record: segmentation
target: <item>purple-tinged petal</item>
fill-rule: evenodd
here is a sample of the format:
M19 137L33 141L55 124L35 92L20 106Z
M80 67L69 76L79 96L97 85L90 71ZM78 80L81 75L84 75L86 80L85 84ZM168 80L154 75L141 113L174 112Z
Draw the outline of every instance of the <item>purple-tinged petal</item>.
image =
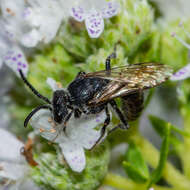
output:
M107 2L106 6L104 8L103 6L102 13L102 17L105 18L110 18L118 14L120 5L118 4L120 3L114 2Z
M91 10L87 15L85 19L85 23L88 33L91 38L98 38L100 36L104 29L104 23L103 18L101 14L95 10Z
M170 80L174 81L183 80L190 77L190 64L187 65L175 73L170 77Z
M7 66L10 67L19 77L19 73L18 70L21 69L23 71L24 75L27 75L28 69L28 64L24 55L20 48L16 47L14 47L9 51L8 51L4 57L4 61Z
M72 7L71 12L71 16L76 20L80 22L82 22L83 21L85 17L85 13L83 8L79 6L77 7Z
M76 143L69 142L65 142L61 144L59 144L59 145L67 162L73 171L80 172L82 172L85 167L86 163L86 161L84 152L83 148Z

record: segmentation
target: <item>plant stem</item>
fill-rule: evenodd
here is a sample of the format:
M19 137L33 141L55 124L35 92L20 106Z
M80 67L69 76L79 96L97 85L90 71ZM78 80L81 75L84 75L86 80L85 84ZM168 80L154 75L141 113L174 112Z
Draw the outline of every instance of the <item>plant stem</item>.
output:
M177 189L182 190L189 190L190 188L190 181L174 167L173 166L173 165L168 162L167 162L164 169L163 174L164 179L171 185ZM149 163L151 167L156 168L158 164L160 155L158 150L148 141L139 135L135 135L133 139L135 142L139 147L143 155L145 160Z
M183 162L183 167L185 176L189 178L190 180L190 138L189 138L185 136L184 137L184 148L182 153L181 158ZM182 114L184 121L184 128L185 132L190 133L190 113L189 109L190 109L189 107L185 107L187 108L182 109Z
M106 177L105 176L104 184L115 188L118 190L146 190L147 188L147 184L139 184L135 183L131 180L127 178L125 178L121 176L111 173L108 173ZM155 185L153 185L154 190L178 190L173 188L168 188Z

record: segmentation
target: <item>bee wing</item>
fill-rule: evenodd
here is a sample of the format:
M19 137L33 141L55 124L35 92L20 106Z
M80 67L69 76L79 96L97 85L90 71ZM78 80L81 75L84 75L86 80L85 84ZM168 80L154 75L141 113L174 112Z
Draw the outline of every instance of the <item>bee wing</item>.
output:
M107 70L91 73L86 74L86 77L96 77L104 79L111 80L110 81L103 91L97 93L93 99L88 103L92 104L96 104L107 101L114 98L124 96L128 94L133 93L139 90L142 90L154 87L162 83L168 79L172 74L172 69L165 65L157 63L137 63L139 64L135 64L127 66L118 67L114 68L109 71L105 71Z

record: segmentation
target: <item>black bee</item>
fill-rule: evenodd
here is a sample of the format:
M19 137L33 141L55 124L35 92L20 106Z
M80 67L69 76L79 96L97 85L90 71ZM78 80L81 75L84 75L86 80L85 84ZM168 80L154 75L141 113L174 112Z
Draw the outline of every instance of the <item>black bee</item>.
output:
M108 109L108 104L110 104L117 114L122 123L109 131L112 131L117 128L128 129L128 121L136 119L139 113L142 109L143 97L143 90L159 85L168 79L172 75L172 70L165 65L157 63L140 63L119 67L111 68L110 63L111 59L117 57L115 52L108 56L105 63L105 70L91 73L79 72L75 79L69 85L66 90L57 90L53 93L53 97L51 101L39 93L27 80L24 76L21 70L19 71L22 78L26 85L31 89L34 94L47 103L47 105L43 105L36 108L27 116L24 122L24 126L27 127L28 122L35 113L41 109L49 109L52 113L54 121L58 124L63 124L65 131L67 123L72 115L73 113L75 118L79 118L83 114L95 114L105 110L107 117L101 130L101 135L94 146L105 136L106 129L110 122L110 115ZM114 99L118 97L122 99L127 107L128 111L126 111L127 117L125 117L118 107Z

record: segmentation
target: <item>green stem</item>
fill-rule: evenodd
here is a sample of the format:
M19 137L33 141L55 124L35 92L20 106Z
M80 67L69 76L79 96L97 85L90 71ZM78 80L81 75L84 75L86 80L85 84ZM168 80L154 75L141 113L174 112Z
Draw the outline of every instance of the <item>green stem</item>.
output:
M164 179L171 185L177 189L182 190L189 190L190 188L190 181L174 167L168 162L167 162L164 169L163 174ZM135 142L139 147L143 155L145 160L149 163L151 167L156 168L158 164L160 155L158 150L148 141L139 135L136 135L133 140L135 141Z
M182 153L181 158L183 162L183 167L185 176L187 176L190 180L190 138L186 136L184 136L184 148ZM189 107L182 109L182 115L184 119L184 128L185 132L190 133L190 114Z
M121 177L123 176L116 175L112 173L108 173L106 177L105 176L104 184L115 188L118 190L146 190L147 188L147 184L139 184L135 183L131 180L127 178ZM168 188L155 185L153 185L154 190L180 190L178 189L172 188Z

